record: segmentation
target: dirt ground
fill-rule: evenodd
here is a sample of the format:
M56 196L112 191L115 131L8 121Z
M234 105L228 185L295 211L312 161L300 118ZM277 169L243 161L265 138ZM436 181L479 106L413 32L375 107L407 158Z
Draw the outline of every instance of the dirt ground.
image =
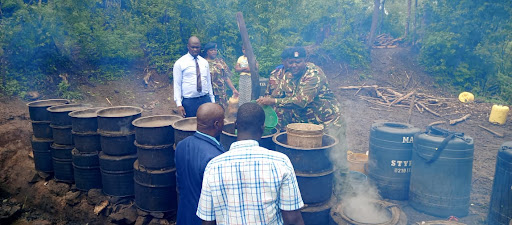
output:
M331 62L320 63L328 76L331 88L338 96L346 123L346 140L349 150L356 152L368 152L369 133L371 124L377 121L406 122L409 115L409 107L403 106L386 107L364 100L362 96L367 96L371 94L367 89L340 90L339 86L360 85L377 85L381 87L389 87L404 94L413 90L435 97L439 100L439 104L428 106L442 116L438 117L426 111L420 112L413 107L410 124L423 129L434 121L455 119L470 113L471 117L466 121L451 126L445 124L439 126L452 130L462 132L474 138L475 145L472 184L470 214L458 221L468 224L484 224L488 213L497 152L501 144L510 139L511 129L511 121L502 126L490 124L488 118L492 104L479 101L464 104L459 102L455 96L423 72L409 48L397 48L393 49L373 49L371 69L366 72L345 69L344 65ZM84 199L72 207L67 204L63 193L58 191L56 182L41 180L33 180L35 173L33 161L29 156L31 149L30 140L32 129L28 113L27 102L16 98L0 97L0 199L3 205L16 204L22 207L13 218L17 218L15 224L108 224L109 220L101 216L97 216L92 213L94 207ZM144 85L142 68L136 68L141 73L135 73L121 80L99 84L81 83L77 89L83 93L84 99L77 102L94 104L94 106L127 105L140 107L144 109L142 116L172 114L175 106L172 96L172 85L167 75L152 75L150 85ZM419 221L446 219L430 216L416 211L405 201L391 201L400 205L407 215L409 225ZM478 127L479 124L505 134L505 138L498 138ZM78 85L71 78L71 85ZM51 98L57 96L43 96L43 98Z

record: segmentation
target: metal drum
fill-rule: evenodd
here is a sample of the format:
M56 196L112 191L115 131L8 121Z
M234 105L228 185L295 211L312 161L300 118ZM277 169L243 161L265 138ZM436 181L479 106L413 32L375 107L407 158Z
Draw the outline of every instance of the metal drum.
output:
M174 142L176 145L182 140L189 136L193 136L196 131L197 127L197 118L195 117L187 117L189 118L185 118L175 121L172 126L173 126L175 130L174 137L175 141Z
M232 143L237 141L237 137L235 129L235 124L233 123L229 123L224 125L223 130L220 137L220 142L226 151L229 150L230 147ZM260 146L271 150L275 150L275 145L272 139L275 134L278 133L277 129L273 128L274 129L265 130L260 140L258 141Z
M102 152L99 153L101 175L102 177L103 191L106 195L119 197L132 196L134 195L133 164L137 158L137 155L115 156L106 155Z
M138 161L142 167L143 166L149 169L154 169L171 168L175 166L175 162L174 158L175 152L172 145L168 144L169 145L149 146L151 145L140 145L136 140L135 144L137 147L137 151Z
M368 164L367 169L368 177L376 183L380 193L383 198L399 200L406 200L408 197L411 167L411 158L413 145L414 135L421 130L409 124L399 123L385 122L372 124L370 134Z
M296 171L296 175L297 181L304 204L314 204L323 203L329 200L332 196L333 188L334 168L329 171L315 174L301 173Z
M93 106L89 104L66 104L64 105L60 105L49 107L47 110L50 112L50 116L51 124L57 126L71 126L72 124L72 120L70 116L68 114L73 111L81 110L85 109L90 108Z
M96 133L79 133L72 131L73 138L73 142L74 144L76 149L77 149L81 152L96 152L101 150L100 137L100 135Z
M61 145L54 143L50 146L51 152L53 158L62 159L67 159L71 160L72 158L72 149L75 147L68 145Z
M472 138L461 133L452 132L439 128L433 127L429 127L425 133L419 133L415 135L412 162L410 182L409 202L412 207L417 210L434 216L443 217L453 216L462 217L468 214L469 209L473 162L474 144Z
M137 207L145 211L154 212L165 212L177 209L176 174L176 168L154 170L150 170L140 165L138 161L135 161L134 166L134 179L135 203Z
M53 157L52 159L54 171L54 176L56 181L68 183L73 183L74 181L74 174L73 170L72 159L62 159Z
M125 133L107 133L100 130L100 142L101 148L104 153L108 155L115 156L129 155L136 154L137 150L134 144L135 138L135 132Z
M53 166L51 152L50 147L53 141L54 140L48 139L40 139L33 136L31 141L33 150L34 158L35 169L38 171L45 172L50 173L48 172L53 172Z
M327 225L333 223L331 222L332 220L330 215L331 207L336 203L336 199L337 198L333 197L327 202L325 202L320 204L312 205L308 205L304 206L301 210L301 214L303 218L304 224L309 225Z
M28 108L29 106L29 111L30 119L33 121L44 121L49 122L50 120L50 114L47 110L49 107L58 105L67 104L69 103L69 100L65 99L48 99L46 100L40 100L27 103Z
M73 165L75 182L77 189L87 191L91 189L95 189L102 188L101 175L99 163L99 159L98 152L92 152L80 153L77 149L73 149L72 151Z
M51 129L52 127L52 133L53 139L56 144L63 145L73 145L73 138L70 125L63 126L59 126L51 124L50 125Z
M33 130L33 134L36 138L51 139L53 138L52 128L50 126L50 122L48 121L33 121L31 122Z
M132 124L133 121L141 116L143 109L138 107L128 106L119 106L115 107L111 107L102 109L97 112L98 118L98 132L109 133L133 133L135 128Z
M512 218L512 146L512 142L505 142L501 147L501 148L498 152L496 163L496 167L493 186L491 197L490 207L489 213L487 219L489 225L508 225Z
M69 113L68 116L71 117L72 125L72 129L74 132L82 134L97 133L98 126L97 117L97 112L103 108L95 107L97 108L92 108L74 111Z
M338 140L334 137L326 134L322 137L322 147L312 148L303 148L295 147L287 145L287 132L277 134L273 137L273 141L276 147L276 151L283 153L287 155L294 167L295 171L302 173L321 173L332 170L333 166L329 158L329 152L338 144Z
M137 119L132 122L133 126L135 126L135 132L137 143L141 145L155 146L164 145L170 145L174 144L174 129L171 125L176 121L182 119L182 117L174 115L159 115L155 116L151 116L143 117Z

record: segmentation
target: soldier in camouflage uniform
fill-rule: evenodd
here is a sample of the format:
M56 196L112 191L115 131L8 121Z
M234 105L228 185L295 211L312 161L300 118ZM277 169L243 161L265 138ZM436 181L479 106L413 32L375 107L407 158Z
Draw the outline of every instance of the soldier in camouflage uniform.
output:
M305 61L305 50L301 47L284 49L282 56L284 67L277 67L271 74L267 88L267 92L268 96L258 99L258 103L264 105L274 105L279 120L278 129L284 129L288 123L304 123L323 124L327 129L332 126L341 127L341 115L338 102L333 93L328 87L328 83L326 77L321 68L313 64Z
M215 101L219 104L225 109L227 109L228 105L227 101L228 97L226 92L227 88L226 86L229 86L233 92L233 96L238 96L238 92L232 83L230 78L231 72L229 68L223 59L217 57L217 44L212 42L205 45L206 58L209 63L210 71L211 75L213 92L215 96Z
M306 52L301 46L284 50L282 54L283 65L276 68L271 74L267 88L267 96L256 100L260 105L273 105L279 118L279 123L277 128L282 130L290 123L307 123L320 124L324 125L326 132L339 140L339 144L332 149L329 153L329 157L338 172L334 173L335 182L334 187L334 193L339 199L347 194L350 189L346 181L348 172L347 153L347 148L345 138L345 127L342 120L338 102L333 93L328 87L327 79L321 68L313 64L305 61Z

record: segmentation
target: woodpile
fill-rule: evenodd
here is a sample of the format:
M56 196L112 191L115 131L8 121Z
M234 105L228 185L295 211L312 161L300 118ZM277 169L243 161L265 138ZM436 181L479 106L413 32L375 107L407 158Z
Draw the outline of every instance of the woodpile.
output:
M409 114L405 123L411 123L411 116L414 110L420 113L426 112L440 119L431 123L427 126L442 125L440 124L455 125L467 121L471 118L479 122L483 117L486 121L489 116L486 111L480 109L474 105L466 103L462 103L456 98L450 98L438 97L420 92L417 90L411 90L403 92L397 91L391 87L381 87L377 85L367 85L363 84L358 86L342 86L338 88L342 90L355 91L353 95L371 104L368 108L375 110L387 112L392 112L394 108L399 107L407 108ZM492 134L496 137L503 138L506 134L481 125L478 125L479 128Z
M437 117L444 118L440 113L436 111L436 108L442 107L448 104L442 101L448 98L442 98L418 92L414 90L402 93L399 92L390 87L380 87L377 85L362 85L360 86L344 86L339 88L343 90L357 90L355 96L363 90L365 90L366 95L358 95L359 98L379 107L370 107L375 110L390 111L391 107L404 107L409 108L409 113L408 122L410 122L410 116L413 110L416 110L421 113L425 112L425 111ZM467 114L457 119L443 120L434 122L430 125L443 124L448 124L453 125L467 120L472 114ZM449 116L448 114L443 116Z
M388 34L381 34L376 37L372 47L375 48L396 48L399 44L404 39L403 37L399 38L394 38Z

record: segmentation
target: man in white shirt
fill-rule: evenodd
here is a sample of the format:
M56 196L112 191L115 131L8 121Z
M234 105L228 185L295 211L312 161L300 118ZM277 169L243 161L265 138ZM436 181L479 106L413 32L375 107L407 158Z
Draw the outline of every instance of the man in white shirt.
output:
M179 114L184 117L195 117L197 110L201 104L209 102L215 103L215 98L213 92L209 68L209 64L203 57L199 56L201 45L200 41L195 35L189 38L187 46L188 50L187 54L183 56L175 62L173 69L174 99L178 108Z

